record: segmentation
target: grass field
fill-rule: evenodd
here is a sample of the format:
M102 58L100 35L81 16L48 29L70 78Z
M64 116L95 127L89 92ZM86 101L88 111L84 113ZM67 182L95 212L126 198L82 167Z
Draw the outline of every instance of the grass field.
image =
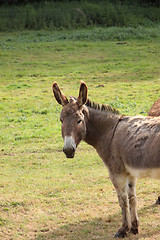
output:
M78 148L74 159L66 159L62 151L63 143L59 118L61 108L54 99L51 89L52 82L57 81L63 91L67 95L77 96L81 79L89 86L89 98L95 102L109 104L120 110L121 114L134 115L139 114L146 115L150 107L156 99L160 98L160 72L159 68L160 50L160 37L137 40L125 40L121 42L117 40L107 41L91 41L55 40L52 33L42 31L34 32L23 32L0 33L0 42L0 86L1 98L0 107L1 115L0 126L1 130L0 153L1 158L0 163L0 239L27 240L27 239L42 240L54 239L61 240L92 240L97 239L101 240L112 239L121 223L121 215L115 190L109 179L107 170L93 148L82 142ZM128 239L136 240L140 239L155 240L160 239L160 207L154 204L160 191L159 182L155 180L143 179L137 181L138 212L140 220L140 232L139 236L128 235Z

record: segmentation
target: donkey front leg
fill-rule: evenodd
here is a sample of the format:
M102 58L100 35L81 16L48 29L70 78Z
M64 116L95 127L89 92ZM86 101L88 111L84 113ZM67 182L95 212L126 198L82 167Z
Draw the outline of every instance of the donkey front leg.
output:
M137 234L138 232L138 228L139 222L137 212L136 206L137 207L136 190L135 191L136 179L133 177L129 177L128 182L128 195L130 208L131 220L131 227L130 231L134 234Z
M156 204L160 204L160 197L159 195L157 202L156 200Z
M118 231L115 236L115 238L124 238L126 235L127 231L129 231L131 226L130 221L129 203L129 201L127 191L127 178L126 176L121 174L122 175L115 175L110 174L110 176L112 183L113 183L116 190L119 202L120 208L121 206L122 218L122 225L120 229Z

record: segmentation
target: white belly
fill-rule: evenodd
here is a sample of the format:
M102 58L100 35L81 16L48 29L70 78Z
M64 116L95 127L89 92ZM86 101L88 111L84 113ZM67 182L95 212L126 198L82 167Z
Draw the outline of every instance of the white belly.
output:
M156 168L144 169L139 169L133 168L129 166L126 165L127 172L132 176L136 177L137 178L149 178L160 179L160 168Z

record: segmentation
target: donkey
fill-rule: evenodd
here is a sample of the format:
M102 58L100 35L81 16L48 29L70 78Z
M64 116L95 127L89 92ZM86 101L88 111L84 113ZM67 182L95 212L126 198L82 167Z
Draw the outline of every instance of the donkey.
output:
M115 235L116 238L124 238L129 230L133 234L138 234L138 227L139 223L136 206L137 204L135 186L137 177L151 177L160 179L160 118L143 117L137 116L133 117L129 116L120 116L117 111L109 106L107 106L96 104L87 99L87 93L88 89L85 83L81 81L78 98L76 99L72 97L68 100L66 96L61 91L57 83L54 82L52 87L54 95L58 103L63 106L60 117L60 121L62 122L62 136L64 140L64 144L63 151L67 158L73 158L77 147L81 140L83 140L94 147L108 169L110 178L116 190L122 213L122 225Z
M160 115L160 99L158 99L158 101L157 99L151 107L149 111L148 116L157 117L159 117ZM156 200L156 204L160 204L160 197L159 195L157 202Z

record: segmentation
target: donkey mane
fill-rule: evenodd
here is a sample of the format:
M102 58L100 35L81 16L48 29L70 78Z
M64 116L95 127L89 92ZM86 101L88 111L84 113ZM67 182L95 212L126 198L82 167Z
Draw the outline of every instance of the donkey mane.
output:
M95 102L88 99L87 98L87 102L85 104L86 106L92 109L98 110L104 112L109 112L114 114L118 114L119 116L120 112L116 109L114 108L109 105L103 105L105 104L100 105L99 103L95 103ZM77 98L73 96L70 96L70 102L75 101L77 101Z
M87 102L85 104L86 106L96 110L108 112L110 112L114 114L119 114L119 111L109 105L105 105L103 104L101 105L92 101L88 99L87 98Z

